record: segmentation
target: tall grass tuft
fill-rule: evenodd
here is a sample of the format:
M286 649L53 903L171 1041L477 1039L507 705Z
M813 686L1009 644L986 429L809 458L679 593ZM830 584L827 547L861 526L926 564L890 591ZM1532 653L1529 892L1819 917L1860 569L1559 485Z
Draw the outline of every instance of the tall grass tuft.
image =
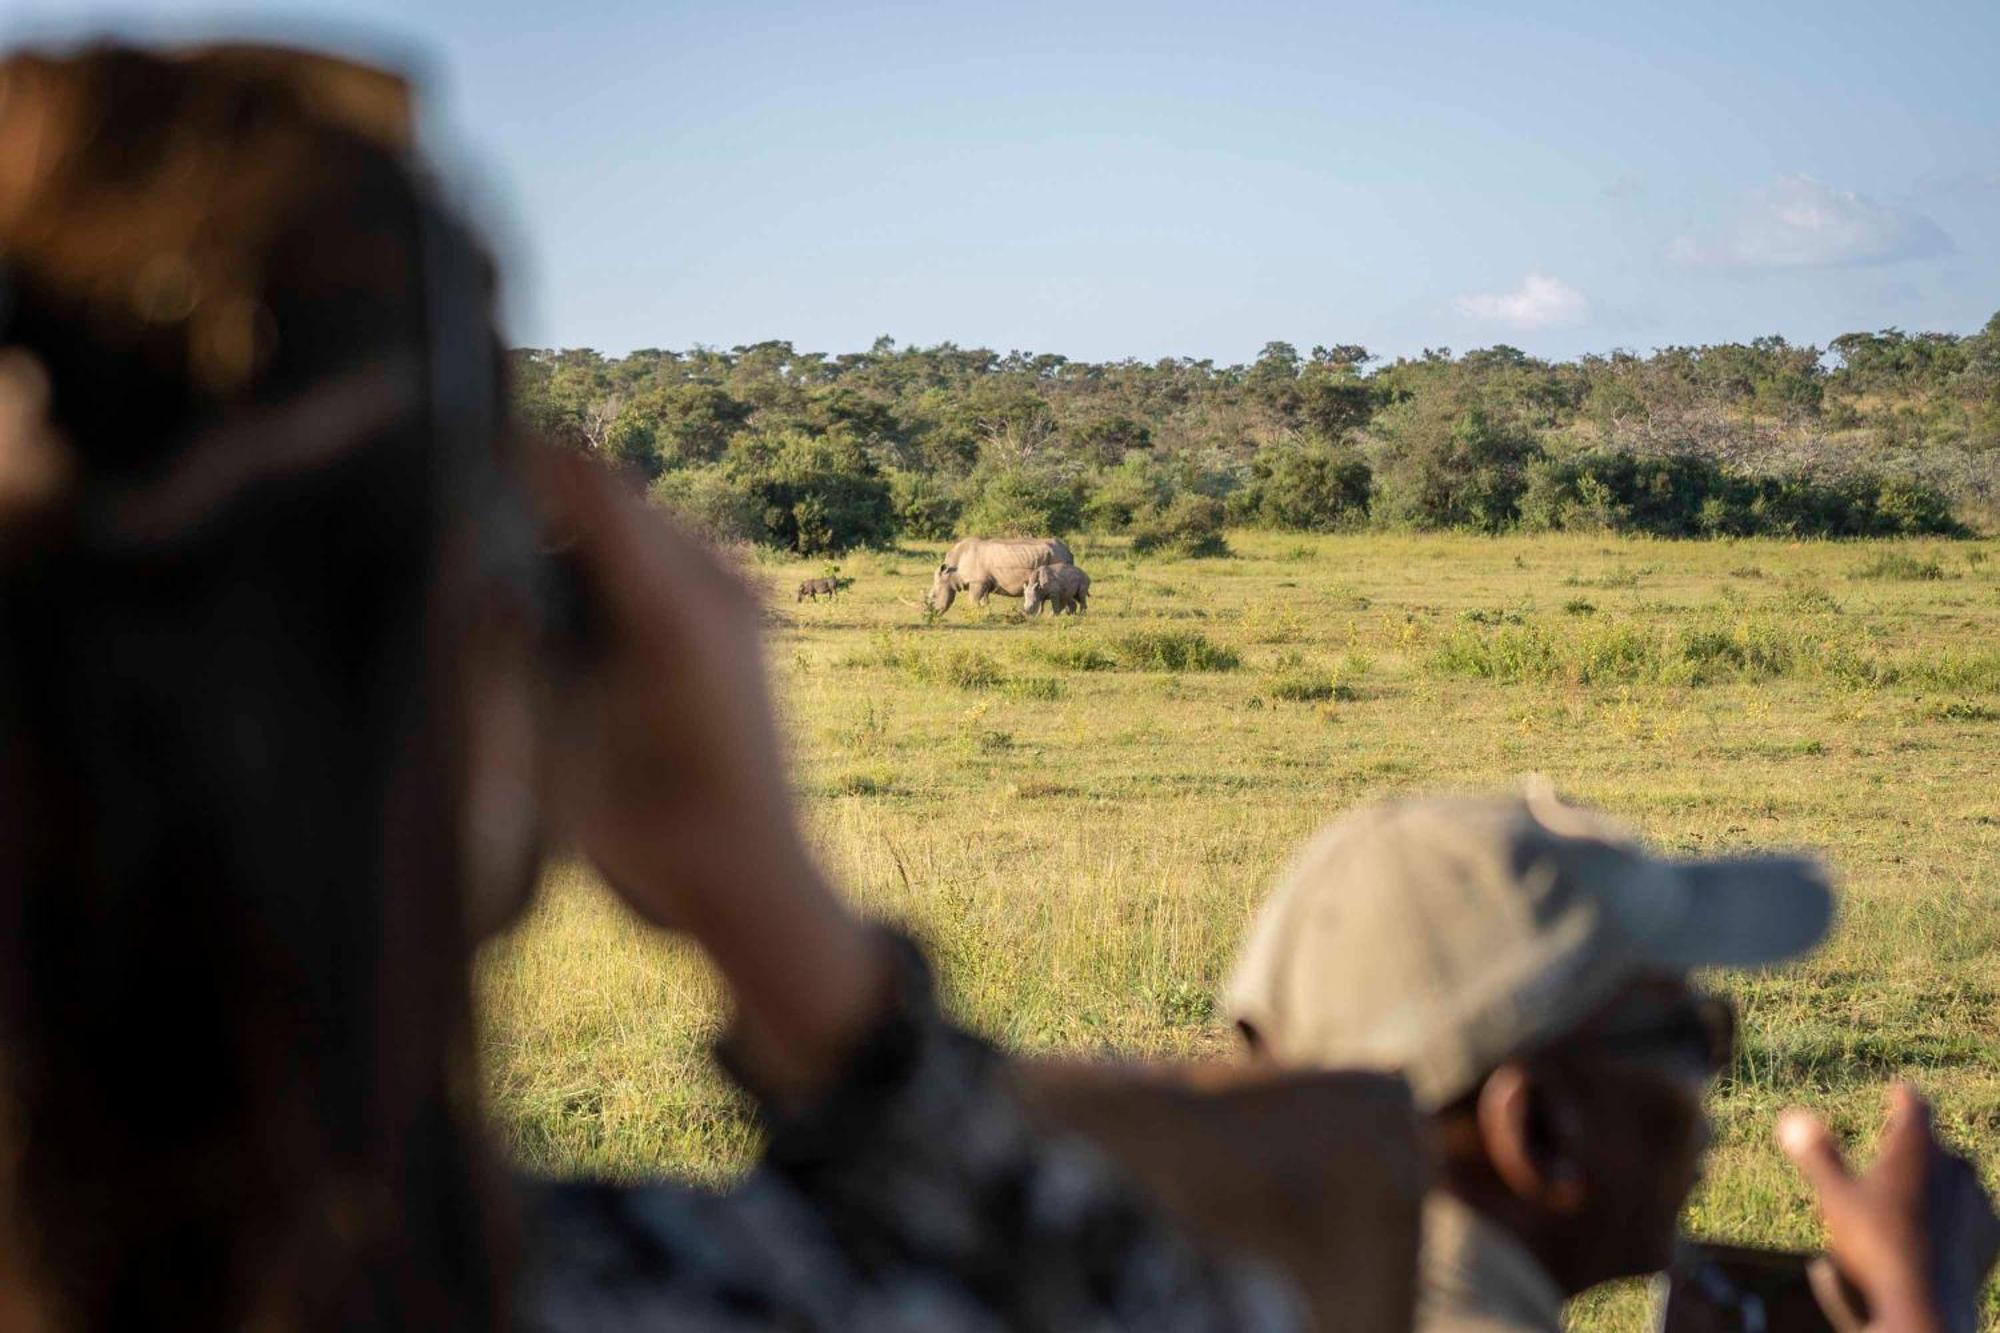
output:
M1239 654L1231 648L1214 643L1197 630L1143 629L1126 633L1111 640L1109 646L1120 665L1132 670L1177 672L1192 671L1227 671L1236 669L1242 663Z
M912 678L927 684L943 684L969 690L990 688L1001 685L1006 677L1001 665L991 654L977 648L960 647L928 652L909 652L903 657L902 666Z
M1901 552L1887 551L1850 571L1850 577L1856 579L1916 581L1935 581L1943 579L1947 576L1942 565L1935 557L1921 560Z

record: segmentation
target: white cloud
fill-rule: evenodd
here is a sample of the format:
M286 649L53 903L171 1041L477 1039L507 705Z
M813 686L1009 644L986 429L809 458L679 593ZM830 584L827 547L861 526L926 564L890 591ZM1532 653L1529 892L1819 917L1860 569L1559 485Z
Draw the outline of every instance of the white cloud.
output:
M1692 265L1735 268L1835 267L1880 264L1950 253L1954 245L1938 225L1926 216L1832 187L1805 175L1788 175L1745 193L1732 216L1716 230L1679 236L1668 249L1669 258Z
M1521 329L1537 329L1571 327L1584 322L1588 315L1588 301L1580 291L1558 278L1537 271L1528 273L1514 291L1499 293L1469 294L1458 298L1455 304L1460 313L1475 319L1500 323Z

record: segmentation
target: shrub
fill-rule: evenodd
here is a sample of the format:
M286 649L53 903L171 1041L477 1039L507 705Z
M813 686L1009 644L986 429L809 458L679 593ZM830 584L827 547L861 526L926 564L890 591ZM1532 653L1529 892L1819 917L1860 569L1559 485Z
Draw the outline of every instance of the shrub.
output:
M1251 461L1251 480L1231 498L1232 513L1243 522L1287 530L1330 531L1354 524L1367 516L1373 478L1372 471L1356 451L1318 441L1277 445L1260 451Z
M1376 470L1377 496L1376 512L1388 521L1423 528L1469 527L1493 532L1511 526L1518 517L1520 498L1526 486L1525 466L1538 449L1531 434L1475 405L1449 416L1438 405L1407 405L1384 414L1385 451Z
M961 529L986 536L1063 536L1081 527L1083 500L1079 482L1050 465L1019 465L991 466L982 464L967 481L966 491L968 499L961 519Z
M931 473L919 471L894 471L888 474L892 510L897 531L901 536L928 541L947 541L956 531L963 509L962 503L951 487Z
M1104 532L1122 532L1140 515L1158 510L1172 498L1172 487L1148 458L1136 457L1127 460L1123 465L1101 471L1090 488L1084 514L1093 530Z
M1229 550L1222 534L1224 507L1219 500L1193 493L1182 493L1166 506L1148 511L1133 524L1133 550L1142 553L1158 553L1193 558L1226 556Z
M763 526L767 542L803 555L835 553L860 545L876 545L887 541L895 528L888 483L852 437L842 432L814 435L787 430L739 439L731 448L726 465L741 486L763 502Z
M766 536L762 499L748 491L722 467L695 467L665 472L651 484L649 496L711 542L726 543L763 540Z
M1886 479L1864 474L1832 479L1798 475L1753 476L1734 472L1715 460L1687 455L1648 458L1621 452L1591 452L1565 458L1537 457L1526 466L1526 484L1519 503L1521 526L1534 530L1605 530L1677 537L1775 535L1839 537L1944 534L1960 531L1941 492L1908 479Z

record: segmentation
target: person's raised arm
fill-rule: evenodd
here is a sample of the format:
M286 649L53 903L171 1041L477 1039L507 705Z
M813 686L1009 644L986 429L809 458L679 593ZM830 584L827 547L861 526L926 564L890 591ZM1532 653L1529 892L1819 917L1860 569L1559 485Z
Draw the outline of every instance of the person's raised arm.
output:
M799 834L768 694L760 638L761 609L749 588L708 548L665 521L608 470L584 458L551 453L538 459L533 478L587 601L590 636L552 724L552 801L560 827L632 908L656 925L684 932L711 957L733 993L740 1056L766 1091L784 1100L809 1098L831 1080L889 996L885 959L877 936L837 901Z

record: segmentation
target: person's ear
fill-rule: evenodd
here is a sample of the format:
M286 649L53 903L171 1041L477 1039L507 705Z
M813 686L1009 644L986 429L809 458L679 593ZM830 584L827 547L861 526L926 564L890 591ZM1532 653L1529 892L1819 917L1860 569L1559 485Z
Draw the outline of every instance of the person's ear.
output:
M1550 1212L1573 1213L1581 1209L1587 1194L1587 1176L1576 1150L1582 1139L1581 1115L1564 1092L1519 1063L1501 1065L1485 1081L1476 1100L1475 1116L1482 1148L1496 1176L1512 1194Z

